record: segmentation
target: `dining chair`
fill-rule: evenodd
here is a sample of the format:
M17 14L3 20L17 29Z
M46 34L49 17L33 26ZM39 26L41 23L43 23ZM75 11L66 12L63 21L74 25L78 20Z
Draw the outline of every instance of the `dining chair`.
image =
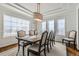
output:
M55 36L53 32L54 31L50 31L50 47L54 45L55 43Z
M34 30L29 30L29 36L31 36L35 35Z
M34 30L34 35L38 35L38 31L36 30Z
M44 52L45 57L46 55L46 45L45 47L47 38L48 35L48 32L46 30L44 33L43 31L41 38L39 42L39 44L35 44L30 46L27 50L27 54L29 57L29 52L36 54L40 56L40 54L43 50Z
M21 38L26 36L26 32L22 30L18 31L17 30L17 35L16 39L18 39L18 51L16 55L17 56L20 50L20 47L22 47L23 51L23 57L25 55L24 52L24 48L29 44L26 42L21 40Z
M73 30L69 32L68 38L66 38L62 39L62 43L65 43L63 42L68 43L68 45L69 47L71 43L72 44L74 45L74 50L76 47L76 33L78 33L74 30Z
M46 42L47 51L49 52L49 47L51 43L51 38L52 34L51 31L48 35Z

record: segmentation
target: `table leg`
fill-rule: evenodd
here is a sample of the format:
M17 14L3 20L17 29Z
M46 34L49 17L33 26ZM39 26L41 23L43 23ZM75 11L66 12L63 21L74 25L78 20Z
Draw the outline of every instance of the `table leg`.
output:
M23 56L25 56L25 48L24 50L25 47L23 45Z

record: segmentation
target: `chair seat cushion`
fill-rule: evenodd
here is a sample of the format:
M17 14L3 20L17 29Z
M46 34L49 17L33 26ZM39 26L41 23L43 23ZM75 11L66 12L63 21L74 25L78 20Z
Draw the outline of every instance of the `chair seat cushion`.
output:
M33 44L35 45L32 45L27 49L38 52L39 50L39 45L37 44ZM45 47L41 47L41 50L45 49L43 48Z
M70 38L64 38L64 40L69 41L74 41L74 39Z
M39 45L39 42L34 43L37 44Z
M23 46L30 45L26 42L22 41L18 44L21 46Z

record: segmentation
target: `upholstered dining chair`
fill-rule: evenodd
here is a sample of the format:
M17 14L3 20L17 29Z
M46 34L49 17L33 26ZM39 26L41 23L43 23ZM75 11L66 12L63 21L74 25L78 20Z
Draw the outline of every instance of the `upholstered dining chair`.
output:
M76 33L78 33L74 30L73 30L69 32L68 38L66 38L62 39L62 43L66 42L66 44L67 42L69 47L71 43L72 44L74 45L74 50L76 47Z
M29 35L31 36L35 35L34 30L29 30Z
M36 30L34 30L34 35L38 35L38 31Z
M50 43L51 33L48 33L48 36L46 42L46 46L48 53L49 51L49 47Z
M18 39L18 51L16 55L18 55L19 51L20 51L20 47L22 47L23 49L23 57L24 55L24 49L28 44L27 42L21 41L20 40L21 38L26 36L26 32L22 30L18 31L17 30L17 35L16 39Z
M39 44L35 44L30 46L27 50L27 54L29 57L29 52L36 54L40 56L40 54L43 50L44 52L45 57L46 55L46 45L45 47L47 38L48 35L48 32L46 30L44 33L43 31L41 38L39 42Z
M50 31L50 47L54 45L55 43L55 36L53 31ZM51 46L51 44L52 44L52 45Z

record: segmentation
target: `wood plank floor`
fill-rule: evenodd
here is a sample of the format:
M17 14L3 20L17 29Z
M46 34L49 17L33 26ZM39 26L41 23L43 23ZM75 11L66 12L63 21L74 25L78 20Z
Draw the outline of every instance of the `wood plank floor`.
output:
M0 48L0 52L2 52L8 50L17 46L17 43L16 43L14 44L13 44L3 47Z
M79 51L75 49L68 47L67 46L67 50L66 48L68 54L71 56L79 56Z
M56 42L57 43L53 46L52 47L51 49L50 47L50 52L48 52L50 53L46 52L47 56L66 56L66 47L60 43ZM0 56L16 56L16 55L18 48L19 47L15 47L13 48L0 53ZM25 54L27 57L27 48L29 47L28 45L25 49ZM19 53L19 56L22 56L22 47ZM30 52L30 56L37 56L35 55L31 53ZM41 53L41 56L44 56L44 53Z
M79 51L75 50L71 48L67 47L67 50L65 46L66 45L61 44L63 43L58 43L58 41L53 48L52 46L52 50L51 48L50 53L47 53L48 56L66 56L66 53L69 53L70 56L79 56ZM7 56L5 55L12 56L16 56L17 50L17 43L12 45L11 45L1 48L0 49L0 55ZM26 50L27 50L27 49L26 48ZM14 51L14 52L13 53L13 51ZM26 52L27 54L27 51ZM61 52L62 52L62 53L61 54ZM10 53L10 54L9 55L9 53Z

